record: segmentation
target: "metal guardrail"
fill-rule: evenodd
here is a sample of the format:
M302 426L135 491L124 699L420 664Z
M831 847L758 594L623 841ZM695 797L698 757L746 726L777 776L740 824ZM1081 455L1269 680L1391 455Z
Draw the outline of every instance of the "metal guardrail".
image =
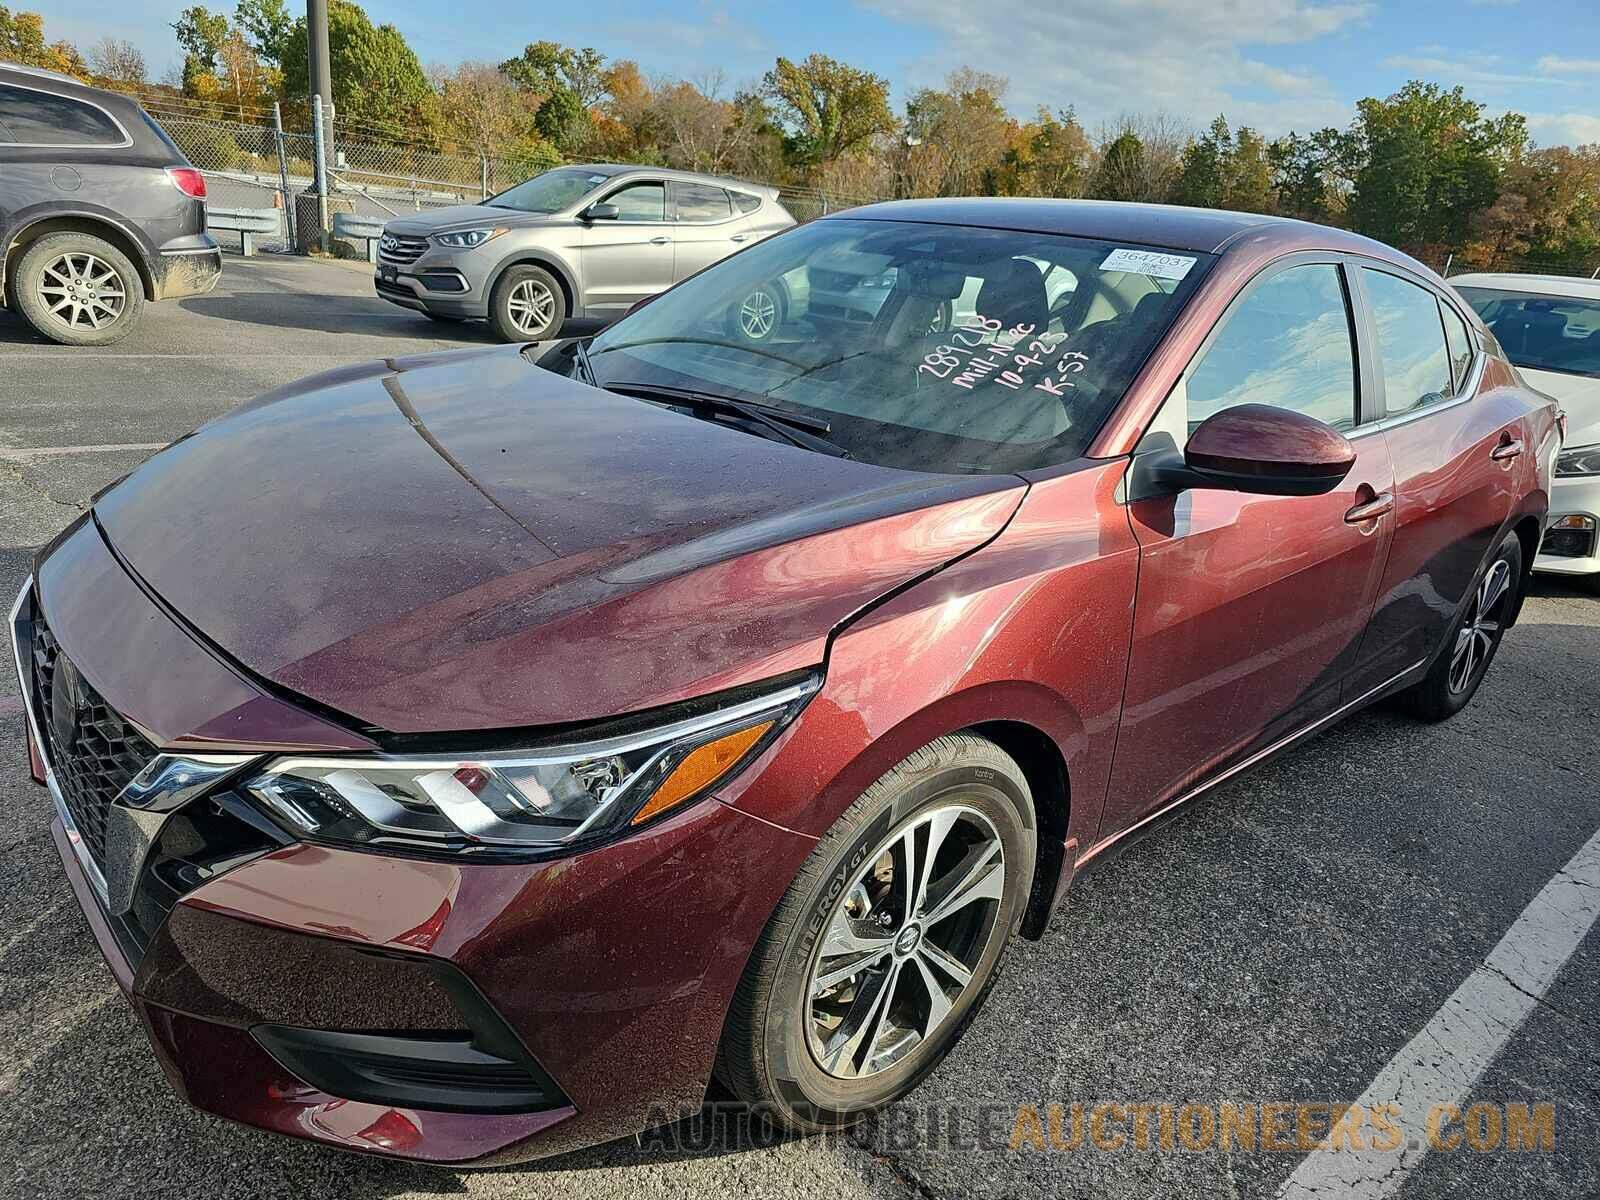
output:
M226 207L208 204L206 209L207 225L209 229L236 232L241 235L242 251L244 256L252 256L255 252L255 236L260 235L278 236L281 231L281 212L276 208L248 208Z
M362 214L348 213L336 213L333 218L333 233L336 238L365 242L366 253L368 262L375 262L378 240L381 236L385 222L381 219Z

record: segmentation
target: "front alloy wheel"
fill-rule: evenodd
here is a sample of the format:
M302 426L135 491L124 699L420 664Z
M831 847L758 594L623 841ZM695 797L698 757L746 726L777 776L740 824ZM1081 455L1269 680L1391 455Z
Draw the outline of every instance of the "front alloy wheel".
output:
M809 979L808 1045L820 1068L834 1077L852 1079L881 1072L933 1037L953 1013L996 929L999 904L1005 893L1005 859L1002 843L991 822L977 809L956 803L924 811L880 848L842 896L817 951Z
M489 303L489 320L501 338L509 342L546 340L557 337L567 316L564 293L553 275L541 267L531 264L516 264L506 269L495 285Z
M715 1070L732 1092L781 1126L800 1131L834 1130L906 1095L951 1049L987 995L1010 937L1020 928L1032 886L1037 841L1033 799L1020 766L993 743L969 732L947 735L913 753L867 789L816 844L767 923L730 1006Z
M747 342L758 343L770 340L780 327L783 317L782 300L769 285L761 285L752 289L729 313L729 323L732 332Z

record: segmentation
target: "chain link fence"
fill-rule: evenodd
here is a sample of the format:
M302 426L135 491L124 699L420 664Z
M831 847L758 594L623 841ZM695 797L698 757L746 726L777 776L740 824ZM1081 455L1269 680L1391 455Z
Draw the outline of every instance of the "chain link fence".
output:
M197 111L195 105L161 96L140 97L153 117L186 156L208 179L208 205L215 211L231 209L275 210L279 215L279 234L257 237L257 247L271 251L291 251L296 197L315 188L314 139L310 133L280 129L267 114L245 111L244 116L268 116L268 121L227 120ZM344 134L335 120L328 150L331 212L349 212L378 219L439 207L479 202L536 174L550 164L521 158L446 153L415 144ZM841 194L810 187L781 187L779 200L801 223L834 211L889 197ZM212 231L228 249L239 249L238 236L218 227ZM360 254L361 247L349 246L347 253Z

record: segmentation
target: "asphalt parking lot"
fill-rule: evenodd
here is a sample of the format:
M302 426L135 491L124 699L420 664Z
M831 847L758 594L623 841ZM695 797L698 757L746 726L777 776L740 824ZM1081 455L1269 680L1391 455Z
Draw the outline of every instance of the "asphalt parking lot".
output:
M228 1124L186 1109L170 1091L79 916L47 833L49 802L26 778L20 699L8 670L0 679L0 999L0 1193L55 1196L536 1196L1121 1197L1269 1197L1303 1184L1295 1195L1495 1198L1600 1195L1600 940L1591 929L1600 891L1581 881L1556 898L1576 949L1562 962L1547 943L1551 926L1518 919L1548 901L1547 886L1600 829L1595 748L1600 739L1600 599L1540 582L1473 705L1451 723L1426 727L1383 710L1362 715L1197 801L1183 817L1081 878L1043 942L1016 946L989 1003L949 1061L907 1102L849 1138L767 1142L686 1127L519 1168L461 1173L342 1155ZM53 347L0 311L0 596L16 594L34 549L155 448L260 391L340 363L488 340L478 327L438 325L373 298L366 270L349 264L229 258L215 294L151 308L134 336L103 351ZM1461 1144L1409 1157L1377 1183L1330 1185L1314 1166L1326 1152L1163 1145L1152 1114L1149 1146L1136 1146L1130 1117L1119 1149L1011 1147L1020 1106L1073 1105L1336 1105L1417 1095L1417 1080L1460 1054L1464 1038L1488 1058L1460 1104L1553 1104L1554 1147L1519 1151ZM1518 1019L1486 1038L1458 997L1508 955L1560 970Z

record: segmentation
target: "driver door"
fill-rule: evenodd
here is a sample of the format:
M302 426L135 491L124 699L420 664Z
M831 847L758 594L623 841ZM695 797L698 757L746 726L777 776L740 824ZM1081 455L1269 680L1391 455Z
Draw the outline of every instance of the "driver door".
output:
M618 315L640 300L666 289L673 281L673 229L667 218L666 184L660 181L634 181L600 198L598 202L613 204L619 208L618 219L586 222L581 239L582 287L584 308L590 315Z
M1144 441L1145 447L1169 437L1181 448L1194 428L1212 413L1246 402L1295 409L1331 424L1351 438L1358 460L1341 484L1327 495L1294 498L1197 488L1131 503L1128 512L1140 555L1129 672L1101 839L1135 825L1220 770L1334 709L1371 615L1393 530L1393 470L1382 433L1360 433L1362 382L1344 265L1299 256L1261 272L1236 298L1180 380Z

